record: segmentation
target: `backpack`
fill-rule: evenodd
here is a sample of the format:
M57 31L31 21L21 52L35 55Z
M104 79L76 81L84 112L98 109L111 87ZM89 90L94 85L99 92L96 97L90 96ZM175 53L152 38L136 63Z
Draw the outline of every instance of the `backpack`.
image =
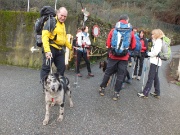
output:
M55 10L50 6L45 6L41 9L40 14L40 18L37 19L35 23L35 36L36 44L38 47L42 47L42 32L44 24L48 19L50 21L49 26L50 24L49 29L50 29L55 27L56 21L55 23L55 18L54 18L56 15Z
M162 46L161 51L158 55L160 59L166 61L170 59L171 55L171 49L170 42L171 44L171 39L170 39L166 36L165 35L162 39Z
M111 44L111 51L114 56L125 56L128 52L129 47L131 40L131 36L132 28L130 24L128 23L129 24L124 24L120 22L117 22L114 30L112 35Z
M140 39L140 38L137 33L136 35L135 33L136 45L135 49L131 50L130 52L130 56L133 57L141 56L141 49L142 45Z

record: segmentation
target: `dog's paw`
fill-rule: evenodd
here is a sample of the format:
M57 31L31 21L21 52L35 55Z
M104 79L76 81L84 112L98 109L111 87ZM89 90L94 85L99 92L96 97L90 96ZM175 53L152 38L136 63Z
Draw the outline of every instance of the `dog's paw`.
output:
M48 124L48 120L44 119L43 121L43 125L47 125Z
M59 122L61 122L63 119L63 115L60 115L57 120Z

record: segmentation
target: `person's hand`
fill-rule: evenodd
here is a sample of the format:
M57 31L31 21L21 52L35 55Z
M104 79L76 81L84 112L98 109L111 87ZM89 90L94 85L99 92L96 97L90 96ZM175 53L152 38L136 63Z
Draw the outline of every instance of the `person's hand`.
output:
M148 56L150 55L148 55L149 51L146 51L146 55Z
M145 54L145 58L151 57L147 54L149 53L148 50Z
M47 59L53 58L52 57L52 53L50 52L46 52L45 54Z
M76 46L72 47L77 50L78 48L79 47L74 47Z

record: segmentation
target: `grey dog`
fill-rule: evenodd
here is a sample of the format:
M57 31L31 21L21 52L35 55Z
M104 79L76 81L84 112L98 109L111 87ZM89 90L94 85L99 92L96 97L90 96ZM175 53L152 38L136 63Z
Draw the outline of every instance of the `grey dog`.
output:
M67 77L61 76L57 73L53 73L51 74L50 74L44 78L45 97L46 107L45 119L43 121L43 125L47 125L49 121L50 109L50 107L55 105L56 104L60 105L59 113L59 117L57 119L59 122L63 120L64 111L65 95L66 93L69 97L70 107L73 107L73 103L71 98L71 94L69 80Z

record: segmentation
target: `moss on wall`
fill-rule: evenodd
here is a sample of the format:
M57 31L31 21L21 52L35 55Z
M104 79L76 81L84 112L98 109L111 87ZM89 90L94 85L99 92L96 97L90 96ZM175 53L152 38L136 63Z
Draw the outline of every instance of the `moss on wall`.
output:
M40 49L39 47L39 52L31 53L30 48L35 45L34 30L34 26L36 19L40 16L38 12L30 12L8 11L0 11L1 20L0 23L0 53L1 51L0 58L0 63L2 64L6 64L19 66L35 68L37 69L41 67L42 59L41 47ZM100 37L98 37L98 41L96 38L96 43L101 44L99 43L104 42L102 44L105 48L105 39L111 27L109 24L103 23L99 20L94 20L93 18L89 17L87 21L87 25L88 25L90 29L90 33L91 35L91 30L93 26L93 25L98 24L101 28L102 33ZM74 35L75 35L77 30L78 24L81 23L77 20L82 20L82 15L78 16L71 16L69 15L65 23L66 25L67 35L68 33ZM93 40L92 38L92 42L93 44ZM92 35L91 36L93 39Z

